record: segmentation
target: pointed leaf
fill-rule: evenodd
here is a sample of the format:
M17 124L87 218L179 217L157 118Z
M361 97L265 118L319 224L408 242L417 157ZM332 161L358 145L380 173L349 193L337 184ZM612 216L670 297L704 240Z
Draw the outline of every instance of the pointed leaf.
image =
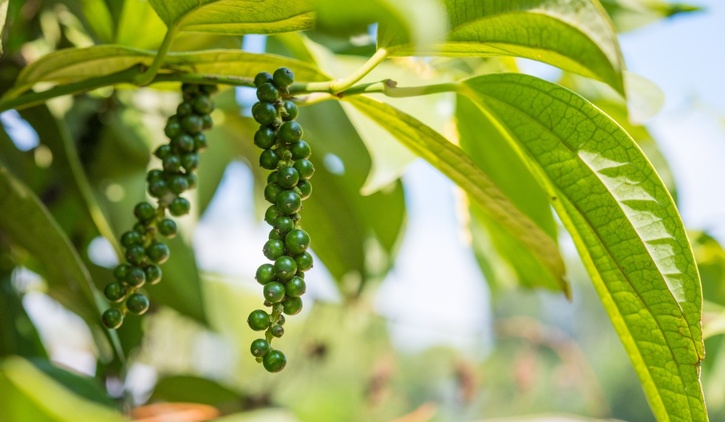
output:
M149 2L169 28L176 26L184 31L221 33L229 35L260 34L308 30L313 29L314 25L314 15L307 1L287 0L269 0L265 1L247 0L149 0Z
M651 165L631 138L611 119L578 95L560 86L523 74L499 74L473 78L464 82L470 96L532 164L540 181L550 193L553 205L572 236L603 303L637 371L655 415L661 420L682 420L701 421L707 419L699 378L699 365L704 353L701 323L702 300L700 282L693 254L679 214L670 195Z
M664 19L680 14L702 11L701 7L680 3L674 3L657 0L600 0L603 6L612 19L615 26L618 32L627 32L655 22Z
M557 242L557 227L552 214L548 197L517 152L511 146L489 119L467 98L459 96L457 100L456 115L460 146L482 170L486 173L517 207L525 214L555 243ZM489 217L474 205L471 216L488 229L486 234L473 230L474 242L491 242L496 251L487 250L484 256L478 256L479 260L486 260L488 255L495 253L508 264L507 267L515 273L513 278L508 270L501 274L496 271L496 266L492 265L486 280L493 285L509 284L517 279L520 284L529 287L542 287L558 290L564 285L564 267L549 268L494 220ZM480 239L484 235L489 239Z
M25 67L18 77L12 90L16 94L25 91L39 82L70 83L113 74L128 69L138 64L150 65L155 53L116 45L100 45L86 48L65 49L51 53ZM298 81L323 81L329 79L312 65L304 62L280 56L265 54L255 54L232 50L209 50L201 52L193 52L171 53L166 56L162 69L170 69L210 75L227 75L252 78L260 71L286 66L293 70Z
M497 186L491 178L478 167L462 150L422 123L390 106L367 97L359 96L346 99L353 105L391 133L402 143L430 163L466 191L471 199L492 219L496 221L530 251L555 274L563 273L563 265L556 243L529 218L518 209ZM568 296L569 292L568 285L562 284L561 288Z
M498 56L517 56L539 61L606 82L619 92L624 93L622 74L623 61L612 25L598 2L590 0L557 1L537 0L522 2L504 2L493 0L445 0L450 29L446 42L416 52L413 46L394 36L381 45L393 55Z

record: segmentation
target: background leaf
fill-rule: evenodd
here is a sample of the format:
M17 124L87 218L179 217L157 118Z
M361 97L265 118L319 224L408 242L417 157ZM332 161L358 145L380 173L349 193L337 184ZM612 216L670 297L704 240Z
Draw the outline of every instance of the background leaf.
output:
M603 6L612 19L618 32L625 32L634 30L659 20L669 18L679 14L696 12L704 10L700 7L682 3L675 3L658 0L600 0Z
M555 274L563 274L563 264L555 242L513 204L488 176L459 148L449 142L439 134L418 121L386 104L362 96L346 99L352 104L378 124L385 128L395 136L398 140L427 161L466 191L477 205L515 237ZM562 281L561 290L568 296L570 287Z
M307 30L312 29L314 22L314 16L308 3L304 1L284 0L263 1L243 0L181 0L177 1L149 0L149 2L168 27L177 26L183 31L223 33L229 35L241 35L250 33L263 34Z
M552 203L573 237L587 269L640 378L655 414L659 418L677 417L683 420L706 420L706 414L699 378L699 365L704 353L700 319L702 303L700 282L689 242L673 200L652 167L634 142L616 123L580 97L564 88L530 76L515 74L500 74L472 78L465 82L471 97L536 166L536 174L552 195Z
M445 0L450 31L446 42L417 52L403 40L393 36L380 46L389 50L392 55L499 56L516 56L544 62L573 72L604 81L620 93L624 93L622 74L623 62L615 33L607 16L598 4L590 0L577 0L565 2L538 0L523 2L502 2L494 0ZM383 26L381 32L387 31Z
M3 33L3 31L5 24L7 16L7 12L9 1L10 0L0 0L0 37ZM3 52L3 48L2 45L1 36L0 38L0 56Z

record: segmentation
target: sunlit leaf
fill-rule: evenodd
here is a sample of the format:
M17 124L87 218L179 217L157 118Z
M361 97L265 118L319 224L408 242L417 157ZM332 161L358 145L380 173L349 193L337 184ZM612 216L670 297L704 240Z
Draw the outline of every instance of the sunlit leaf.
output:
M243 396L239 393L214 381L196 376L186 375L176 375L162 378L156 383L150 401L184 402L205 404L221 408L227 411L240 409Z
M421 51L416 51L413 46L396 37L385 40L380 46L389 50L392 55L515 56L541 61L573 72L604 81L620 92L624 93L622 74L623 62L614 31L608 17L596 2L589 0L557 1L539 0L523 2L503 2L492 0L445 0L450 30L446 42L434 45Z
M81 0L81 15L101 43L109 43L113 42L115 32L116 28L111 13L105 0ZM123 2L126 3L137 3L135 2Z
M122 4L122 10L117 25L117 29L115 35L114 43L141 49L157 49L163 39L165 32L165 27L163 23L148 1L124 1ZM138 35L143 33L143 37Z
M154 0L148 1L168 27L175 26L185 31L222 33L230 35L261 34L307 30L312 29L314 25L314 15L307 1L281 0L255 1L251 0L180 0L176 1Z
M69 373L65 374L64 381L71 383L70 389L44 373L24 359L17 357L10 357L0 361L0 394L3 398L3 406L0 406L0 420L9 421L59 422L96 421L121 422L127 420L122 414L114 409L87 399L71 390L76 387L81 388L87 393L87 380Z
M680 3L674 3L658 0L600 0L603 6L612 19L618 32L625 32L633 30L657 21L681 14L702 11L701 7Z
M442 41L445 36L445 10L438 0L371 0L360 2L350 2L341 8L338 0L312 0L317 16L318 25L326 30L348 31L354 28L366 33L368 24L379 23L378 44L387 45L389 39L394 38L402 42L409 43L415 48Z
M40 82L70 83L112 74L128 69L137 64L150 65L155 53L116 45L101 45L86 48L66 49L54 52L23 68L13 88L13 92L20 93ZM298 81L322 81L328 78L310 64L285 57L266 54L255 54L232 50L210 50L202 52L193 52L171 53L165 58L162 72L170 69L210 75L228 75L244 77L254 77L258 72L285 66L293 70Z
M701 323L702 296L700 282L691 248L683 225L672 198L646 158L626 132L598 109L567 89L530 76L518 74L499 74L473 78L466 81L467 93L535 167L534 173L550 193L554 207L572 236L603 303L637 371L655 415L662 420L706 420L706 413L699 381L699 364L704 354Z
M459 148L453 145L439 134L415 119L386 104L364 97L355 97L347 99L353 105L391 133L402 143L430 163L466 191L471 199L492 219L496 221L549 268L559 268L553 273L558 274L563 273L563 265L556 243L529 218L518 209L496 185L494 181L484 172ZM567 285L561 285L562 290L568 295L569 291Z
M526 164L489 119L469 100L459 95L457 102L456 116L460 146L476 164L480 168L489 176L519 210L526 215L555 243L557 242L557 227L551 212L548 196L528 169ZM496 250L486 252L499 254L508 264L508 268L514 272L520 284L530 287L544 287L560 291L565 284L563 266L549 267L502 227L474 205L471 216L488 228L488 233L476 235L474 230L474 242L483 240L478 236L487 236ZM498 274L494 271L487 278L488 282L494 285L506 285L515 281L507 274ZM479 260L488 258L480 255ZM492 271L497 266L491 265Z

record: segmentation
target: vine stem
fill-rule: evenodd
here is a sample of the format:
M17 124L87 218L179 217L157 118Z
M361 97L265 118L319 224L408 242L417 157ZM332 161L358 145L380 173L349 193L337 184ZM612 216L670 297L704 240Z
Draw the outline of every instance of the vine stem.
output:
M152 83L162 64L164 59L168 53L175 37L180 27L177 20L177 23L170 27L167 31L160 47L151 64L146 71L136 77L136 84L140 86L145 86Z
M387 58L389 52L385 49L380 47L375 53L367 62L347 77L329 82L316 82L304 84L294 84L289 88L290 93L307 92L326 92L332 94L337 94L350 88L372 71L376 67Z

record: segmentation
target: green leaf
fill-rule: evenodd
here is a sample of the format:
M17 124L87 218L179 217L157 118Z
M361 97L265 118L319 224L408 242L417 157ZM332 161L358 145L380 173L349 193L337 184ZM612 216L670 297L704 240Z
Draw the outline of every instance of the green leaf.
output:
M198 403L223 408L228 412L231 410L242 410L240 408L244 398L241 394L212 380L190 375L177 375L161 378L156 384L152 394L150 400L157 401Z
M521 212L528 216L553 242L557 243L557 226L553 218L548 197L519 155L488 118L467 98L459 96L457 100L456 115L460 146L482 171L483 170ZM488 234L473 230L475 244L481 241L491 242L496 251L488 249L486 255L497 252L510 269L503 274L494 270L497 266L491 266L492 273L487 274L487 281L493 285L509 284L517 279L520 284L529 287L544 287L555 290L559 290L566 285L563 266L548 267L542 262L528 249L494 220L488 217L475 205L472 209L472 216L479 224L487 228ZM489 258L485 256L478 256L478 260ZM510 277L510 271L514 271L515 277ZM480 239L479 236L487 236L487 240Z
M163 40L165 32L165 25L151 6L148 1L123 1L122 7L115 34L114 43L141 49L157 49ZM138 35L143 33L143 37Z
M30 190L10 173L4 164L0 162L0 207L3 211L0 215L0 229L8 235L12 241L22 246L41 261L47 274L48 291L50 295L91 324L99 325L100 315L89 275L77 252L46 208Z
M179 0L175 1L159 0L149 0L149 2L169 28L176 27L184 31L221 33L229 35L260 34L309 30L314 27L314 15L308 3L304 1L284 0L265 1L245 0Z
M699 365L704 353L701 323L702 300L700 282L691 248L683 225L672 198L647 159L631 138L611 119L578 95L562 87L530 76L518 74L499 74L473 78L464 82L469 95L535 168L534 173L550 194L553 205L572 237L614 326L638 373L654 413L661 420L706 420L707 416L699 380Z
M9 1L10 0L0 0L0 56L3 52L1 38L6 21L7 16L7 12Z
M0 394L3 398L3 406L0 406L0 420L9 421L60 422L95 421L121 422L128 420L116 410L86 399L73 392L72 388L79 387L77 376L66 377L66 381L74 384L69 389L44 373L27 361L18 357L10 357L0 361Z
M95 34L99 41L103 43L109 43L113 42L116 28L110 11L105 0L81 0L82 13L81 17L86 19L85 20ZM123 2L126 3L137 3L135 2Z
M659 20L669 18L676 15L701 11L703 8L682 3L672 3L659 0L600 0L603 6L612 19L615 26L618 32L627 32L655 22Z
M12 90L15 93L23 92L39 82L51 82L65 84L113 74L130 68L139 64L150 65L155 53L116 45L101 45L85 48L65 49L51 53L25 67L18 77ZM200 74L248 77L252 78L260 71L286 66L293 70L298 81L323 81L329 79L313 66L304 62L280 56L265 54L255 54L232 50L210 50L202 52L169 53L165 58L161 69L191 72Z
M32 321L23 307L22 298L12 287L10 273L0 273L0 356L17 355L27 357L40 357L47 358L47 353Z
M402 143L430 163L466 191L471 199L492 219L496 221L530 251L555 274L563 274L564 265L559 254L557 245L548 234L543 231L514 205L487 174L480 169L462 150L422 123L390 106L366 97L359 96L346 99L353 105L391 133ZM560 288L569 296L569 287L564 282Z
M438 0L371 0L359 2L350 2L341 7L338 0L312 0L317 16L318 27L328 31L349 31L353 29L363 33L367 32L367 26L374 23L379 23L378 44L387 45L389 39L395 38L412 45L414 49L442 41L445 37L445 10Z
M623 61L612 25L598 2L587 0L560 1L536 0L521 2L504 2L493 0L446 0L449 29L447 41L419 51L399 37L393 37L379 46L387 49L391 55L492 56L516 56L544 62L579 74L606 82L619 92L624 94L624 85L622 75Z

